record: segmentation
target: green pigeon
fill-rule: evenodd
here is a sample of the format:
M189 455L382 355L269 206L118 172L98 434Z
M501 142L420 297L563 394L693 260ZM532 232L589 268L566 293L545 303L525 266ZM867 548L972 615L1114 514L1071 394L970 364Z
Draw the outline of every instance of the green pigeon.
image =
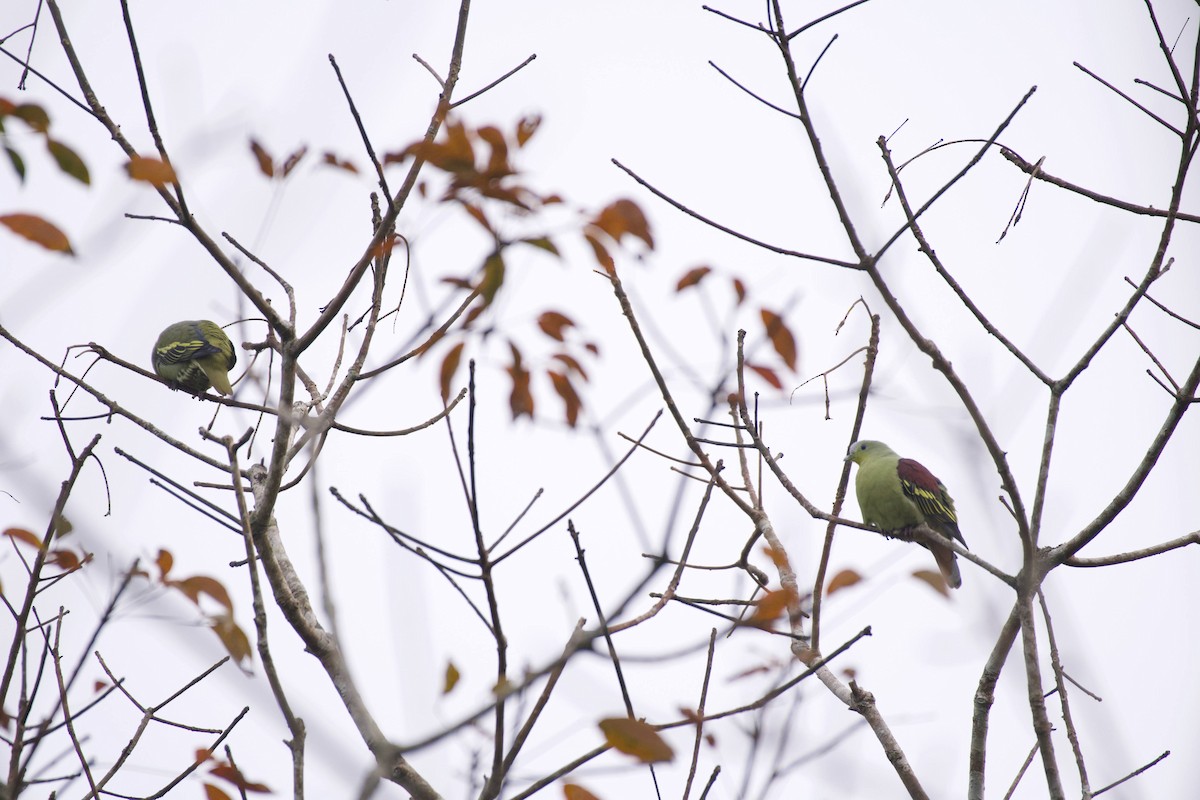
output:
M211 386L222 395L229 395L233 392L228 373L236 365L236 355L232 342L219 326L208 320L188 320L169 325L158 337L152 355L153 370L174 388L182 387L195 392L203 392Z
M948 539L955 539L967 546L958 527L954 503L941 481L919 462L899 456L881 441L862 440L851 445L844 461L857 463L856 493L864 522L885 531L915 527L922 523ZM946 584L953 589L962 586L955 553L949 547L922 543L933 553Z

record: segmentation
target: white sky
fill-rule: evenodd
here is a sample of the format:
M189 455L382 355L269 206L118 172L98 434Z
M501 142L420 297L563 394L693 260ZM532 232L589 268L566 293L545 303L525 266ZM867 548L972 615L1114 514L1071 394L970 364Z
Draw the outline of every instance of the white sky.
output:
M537 53L529 68L462 109L467 122L511 129L523 114L542 113L543 127L518 159L535 186L591 208L626 195L647 209L659 248L620 266L690 417L708 413L690 372L707 384L725 366L737 326L756 332L758 304L785 310L802 346L800 383L866 342L861 312L835 337L836 324L861 293L877 313L887 311L863 276L771 254L713 231L653 198L609 162L614 157L674 197L725 225L780 246L842 258L850 254L797 123L753 101L711 69L709 59L775 103L788 99L779 58L765 38L685 2L475 2L459 97ZM161 130L200 220L249 246L297 287L302 325L311 321L368 239L370 176L352 177L315 164L323 150L367 164L327 56L336 56L378 151L398 150L423 132L437 89L412 52L444 71L456 13L453 3L392 2L135 4L135 24ZM1178 109L1132 80L1172 85L1141 3L890 3L880 0L815 28L798 41L803 69L837 33L809 86L811 108L843 193L869 247L883 243L901 223L874 140L906 124L889 142L899 162L939 140L985 139L1033 84L1039 89L1000 141L1059 176L1142 205L1166 206L1177 156L1172 135L1071 65L1077 60L1182 126ZM51 256L0 230L0 322L53 360L69 345L93 341L145 366L156 333L177 318L236 319L233 290L196 244L174 227L122 217L164 212L155 194L124 179L121 153L94 122L35 78L19 93L17 65L4 60L0 97L44 104L57 135L84 155L94 180L86 189L59 175L34 138L14 123L9 140L30 162L25 186L0 169L0 210L43 213L68 231L79 257ZM479 706L491 688L493 655L482 629L446 584L331 500L324 487L366 495L392 524L468 553L469 528L441 427L398 441L331 437L316 476L351 663L388 734L407 743ZM1046 587L1066 669L1104 701L1071 695L1094 789L1172 749L1172 757L1107 798L1180 797L1199 780L1195 548L1113 569L1054 573ZM949 269L996 323L1052 376L1062 374L1110 320L1152 257L1160 225L1036 184L1021 223L997 244L1025 178L995 153L926 216L926 230ZM869 624L875 631L842 661L873 694L933 797L963 795L974 688L1012 593L969 563L951 604L907 576L933 562L923 550L851 530L840 535L831 568L855 567L870 580L828 601L822 641L828 650ZM547 490L521 531L556 516L606 469L595 443L622 452L616 432L640 433L659 406L610 291L579 248L561 265L532 254L514 258L496 325L533 344L535 315L550 307L572 315L603 348L588 397L600 437L560 431L557 401L541 386L545 423L507 423L503 339L495 336L480 356L480 498L488 530L498 535L541 486ZM147 484L144 475L111 451L117 445L187 482L215 477L124 422L74 424L77 446L99 431L113 514L103 515L106 480L90 467L69 507L80 541L99 555L72 607L68 634L83 638L117 571L133 557L172 549L181 574L210 573L236 588L239 622L250 629L249 595L228 565L242 545ZM968 545L1004 570L1016 570L1021 552L991 465L953 393L885 313L882 350L865 433L928 465L954 492ZM1150 365L1129 337L1120 334L1064 401L1042 544L1061 542L1093 518L1125 480L1166 412L1165 394L1143 371ZM890 250L885 269L918 325L942 347L981 401L1029 503L1036 476L1048 393L961 310L908 238ZM40 529L67 467L46 400L53 376L9 346L0 346L0 490L0 524ZM578 616L594 617L564 527L548 533L501 579L516 672L555 657ZM643 536L659 546L678 477L649 456L634 459L622 477L642 516L635 522L614 483L574 515L604 598L613 603L642 572ZM129 606L99 649L143 701L156 701L221 654L213 638L186 627L188 608L147 598ZM825 421L818 380L787 399L765 388L765 432L796 484L826 507L838 478L860 376L850 366L834 379L833 421ZM273 619L274 648L309 727L309 797L353 797L369 761L321 673L280 619ZM1196 530L1199 424L1191 414L1135 502L1084 555L1130 550ZM415 246L414 275L401 322L381 328L377 363L404 346L444 275L467 275L487 247L458 213L416 202L399 223ZM247 703L254 708L230 740L246 772L286 795L290 765L265 682L228 668L173 717L220 727ZM600 741L591 722L622 710L609 666L586 656L569 670L518 774L532 779ZM144 152L151 153L116 3L66 8L67 22L101 101ZM865 729L769 796L897 797L896 777ZM1000 797L1033 742L1018 650L1013 649L992 715L988 788ZM438 410L432 363L383 379L345 414L351 425L399 429ZM102 390L192 445L211 408L103 364L88 376ZM710 709L757 695L768 679L729 680L754 665L787 661L782 641L741 631L718 648ZM641 668L634 690L639 713L661 722L696 701L703 665ZM711 288L724 328L713 331L697 298L671 296L678 275L701 263L749 282L752 302L730 322L727 293ZM795 756L817 748L856 719L814 683L790 712ZM1193 320L1200 318L1197 232L1180 228L1170 251L1177 262L1151 293ZM1143 305L1132 324L1177 379L1195 362L1198 333ZM804 581L812 578L823 530L772 486L769 507ZM703 641L712 622L678 606L620 645L630 655ZM414 765L450 797L461 797L475 736L415 756ZM910 197L923 199L967 161L979 145L962 143L921 159L904 172ZM279 508L285 539L304 574L313 574L310 492L298 491ZM749 526L723 508L712 511L696 560L714 564L735 557ZM160 738L129 779L156 786L203 741L171 732ZM278 158L305 143L311 154L281 193L257 174L246 143L254 136ZM699 770L724 765L712 798L737 798L745 740L727 728ZM1155 8L1185 62L1195 35L1195 6L1172 0ZM62 85L74 87L44 9L32 62ZM731 596L747 588L724 573L685 580L687 594ZM604 797L610 769L627 762L609 754L577 776ZM36 2L0 6L0 36L29 21ZM1050 707L1064 780L1076 781L1060 716ZM687 757L658 773L666 796L680 796ZM447 658L463 669L464 682L446 699L436 693ZM1040 764L1033 765L1016 797L1044 797ZM305 366L323 379L334 355L332 345L314 350ZM688 488L672 538L679 543L699 495ZM664 419L651 444L679 454L681 442ZM133 718L109 700L117 751ZM790 3L790 28L833 7ZM217 432L239 434L255 418L222 413ZM729 2L723 11L758 20L764 4ZM631 772L621 791L650 797L644 772ZM9 593L21 583L11 554L0 570ZM669 738L680 753L690 752L690 733ZM24 54L27 33L4 45Z

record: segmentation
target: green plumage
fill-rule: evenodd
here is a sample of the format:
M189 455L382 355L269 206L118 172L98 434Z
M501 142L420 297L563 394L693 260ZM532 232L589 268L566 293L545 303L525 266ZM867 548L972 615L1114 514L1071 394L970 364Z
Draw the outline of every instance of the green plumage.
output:
M233 392L228 373L236 364L236 355L232 342L220 327L208 320L188 320L169 325L158 337L152 356L154 371L174 388L185 388L194 392L203 392L211 386L222 395L229 395Z
M965 542L959 529L953 501L942 482L915 460L900 457L886 445L876 441L864 440L852 444L845 460L857 463L856 492L864 522L886 531L915 527L923 523L946 538ZM955 588L962 584L954 552L947 547L930 545L931 550L948 585Z

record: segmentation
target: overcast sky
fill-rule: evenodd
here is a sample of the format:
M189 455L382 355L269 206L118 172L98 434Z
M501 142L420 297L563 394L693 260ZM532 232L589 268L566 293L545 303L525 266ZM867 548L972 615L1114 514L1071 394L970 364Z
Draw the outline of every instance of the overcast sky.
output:
M709 415L705 393L728 366L737 327L760 338L759 305L785 313L800 342L801 366L781 394L762 384L765 433L796 485L827 509L840 473L860 378L857 357L831 378L832 420L826 420L820 380L790 391L865 343L868 327L861 311L834 330L859 295L884 316L882 347L865 432L932 468L954 493L968 546L1009 573L1020 568L1020 546L991 462L953 391L912 346L862 274L775 254L718 232L654 198L610 162L615 158L679 202L753 239L837 259L852 256L798 123L749 97L707 63L711 61L770 102L788 104L780 56L763 35L685 2L475 2L458 96L466 96L536 53L529 67L460 110L467 123L512 129L523 115L542 114L542 129L516 159L533 186L588 209L628 196L647 210L658 247L619 265L689 417ZM134 4L134 22L161 132L200 222L238 239L296 286L301 326L312 321L370 237L368 170L357 176L317 164L321 152L368 164L328 56L335 56L377 150L394 152L422 136L438 87L412 53L444 72L456 20L453 2L374 1L337 4L256 3ZM881 246L902 223L875 140L883 134L899 163L939 141L971 140L923 156L904 171L910 196L922 201L966 163L1034 85L1038 88L1000 140L1052 174L1143 206L1165 207L1175 175L1178 139L1071 64L1078 61L1181 127L1179 106L1132 81L1173 86L1142 3L901 3L878 0L811 29L796 41L802 71L837 34L808 84L810 108L843 195L869 249ZM203 250L175 226L123 217L166 213L154 192L125 178L123 154L93 120L34 76L19 92L20 66L3 60L0 98L45 105L56 136L83 154L94 180L87 189L60 175L23 126L9 125L9 140L29 161L26 183L0 169L0 210L42 213L70 235L77 257L50 255L0 230L0 323L51 360L90 340L146 367L156 334L173 320L251 316ZM333 501L324 488L365 495L390 523L468 554L470 531L444 428L394 441L331 437L315 475L350 662L390 736L409 743L487 702L495 660L482 629L446 583ZM1171 750L1171 758L1107 797L1182 797L1200 781L1196 555L1193 548L1125 566L1056 572L1045 585L1066 670L1104 701L1071 695L1094 789ZM950 271L996 325L1051 376L1063 375L1113 317L1153 257L1162 223L1100 206L1042 183L1033 187L1020 222L999 240L1027 179L994 152L926 216L926 231ZM828 601L822 642L830 649L869 624L875 633L844 657L880 706L933 797L963 795L974 687L1013 597L1010 589L964 562L964 585L949 602L908 576L934 562L921 548L851 530L840 534L831 569L855 568L868 580ZM603 348L587 396L594 433L563 431L555 398L540 386L540 422L508 422L503 338L480 347L480 498L488 530L498 535L544 487L520 533L550 520L601 477L622 433L639 434L661 406L610 290L582 248L570 246L563 264L533 252L515 255L494 324L532 344L538 312L559 308ZM75 423L76 445L101 432L105 476L89 467L68 508L81 542L98 556L73 600L70 635L81 639L121 568L166 546L184 574L213 574L235 589L239 623L251 628L248 592L234 569L241 542L147 484L147 475L112 452L117 445L186 483L216 476L123 421ZM1127 479L1164 417L1167 395L1144 372L1153 366L1129 336L1120 334L1065 398L1041 544L1063 542L1094 517ZM1034 492L1049 393L956 302L908 237L889 250L884 268L918 326L951 358L987 416L1027 498ZM68 462L49 414L50 372L6 344L0 346L0 524L42 529ZM665 461L643 455L575 515L606 602L616 602L645 568L639 554L662 546L679 478ZM564 527L549 532L502 578L516 672L554 659L579 616L595 619ZM128 607L99 649L145 703L163 698L222 652L186 607L148 594ZM407 346L412 331L449 291L439 278L471 274L489 246L460 212L415 200L398 225L414 246L413 274L401 319L380 328L376 365ZM310 728L309 797L352 797L370 762L312 658L276 617L273 643ZM1197 529L1200 424L1191 413L1132 506L1083 555L1105 555L1167 540ZM262 680L227 668L173 717L220 728L245 704L254 709L230 740L248 773L286 795L289 765L282 726ZM623 711L609 664L589 656L570 669L519 774L532 780L600 742L591 722ZM100 101L142 152L152 153L117 4L82 3L63 12ZM822 759L776 784L771 796L898 797L896 776L866 729ZM103 363L88 376L103 392L195 447L212 408ZM425 362L382 381L346 411L347 424L386 429L412 426L437 412L436 363ZM988 796L1000 796L1033 744L1019 652L1013 648L991 719ZM758 694L770 678L732 680L734 675L789 659L783 640L739 631L717 651L712 702L722 708ZM698 659L638 673L638 711L654 723L695 702L704 665ZM792 717L794 756L815 750L856 720L815 683L768 724ZM1144 304L1132 326L1177 380L1195 363L1199 333ZM1171 270L1150 293L1193 321L1200 318L1196 226L1176 232ZM811 582L824 530L772 485L767 503L802 580ZM668 622L627 637L629 656L704 642L712 621L674 607ZM415 766L450 797L464 796L472 737L416 755ZM279 509L285 539L304 574L314 574L310 491L300 488ZM701 772L726 765L710 797L737 798L746 743L731 731L703 754ZM683 271L702 264L747 281L751 301L737 313L724 286L677 298L671 289ZM744 519L714 508L698 561L730 561L749 530ZM168 731L138 763L155 787L202 742ZM44 8L30 63L79 96ZM279 159L305 144L310 154L283 189L258 175L247 142L254 137ZM1196 6L1171 0L1155 7L1189 74ZM0 37L32 20L38 3L20 0L0 6ZM688 592L746 596L748 584L723 572ZM1050 708L1069 796L1077 782L1056 704ZM610 753L577 776L600 788L624 759ZM311 352L306 367L323 383L336 356L333 341ZM671 540L679 543L700 495L685 488ZM792 28L835 7L793 2L785 8ZM681 437L660 420L651 445L682 455ZM444 699L437 692L448 659L464 672L463 684ZM257 419L223 411L214 430L237 435ZM667 796L680 796L686 762L659 772ZM1016 797L1044 797L1044 779L1035 763ZM722 11L759 22L764 3L728 2ZM136 716L111 700L114 736L125 736ZM646 773L634 771L623 791L650 797ZM0 568L6 590L21 585L12 555ZM230 329L236 343L262 337L261 324ZM26 31L3 44L19 56L30 46ZM98 410L77 396L74 414ZM690 732L670 740L687 751Z

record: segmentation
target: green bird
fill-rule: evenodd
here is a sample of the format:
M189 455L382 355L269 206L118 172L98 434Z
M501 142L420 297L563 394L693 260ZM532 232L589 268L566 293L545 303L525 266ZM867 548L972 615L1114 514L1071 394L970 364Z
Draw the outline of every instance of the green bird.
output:
M915 527L922 523L948 539L955 539L967 546L957 525L957 517L953 501L942 482L917 461L899 456L881 441L862 440L851 445L845 461L857 463L856 493L864 522L886 531ZM961 577L954 552L947 546L922 544L931 551L948 586L955 588L961 587Z
M229 395L233 392L228 373L236 365L236 355L232 342L219 326L208 320L187 320L170 325L159 335L152 354L152 364L155 372L174 388L182 387L195 392L203 392L211 386L222 395Z

